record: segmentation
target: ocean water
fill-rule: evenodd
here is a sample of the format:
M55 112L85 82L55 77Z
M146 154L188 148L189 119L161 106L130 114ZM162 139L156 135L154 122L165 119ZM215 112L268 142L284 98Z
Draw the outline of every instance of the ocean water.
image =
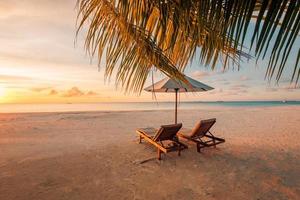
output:
M51 112L65 112L88 111L120 111L143 110L165 110L174 109L174 102L125 102L119 103L114 102L110 103L87 103L65 104L0 104L0 113L12 113ZM197 101L193 102L180 102L178 108L181 109L198 109L210 107L258 107L291 106L300 106L300 101L285 101L287 102L280 101L237 101L215 102L202 102Z

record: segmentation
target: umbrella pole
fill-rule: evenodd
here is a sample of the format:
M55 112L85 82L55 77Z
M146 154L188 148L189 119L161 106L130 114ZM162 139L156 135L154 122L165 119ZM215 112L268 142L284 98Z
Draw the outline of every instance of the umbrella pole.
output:
M177 112L178 98L178 90L180 90L176 88L175 91L175 124L177 124Z

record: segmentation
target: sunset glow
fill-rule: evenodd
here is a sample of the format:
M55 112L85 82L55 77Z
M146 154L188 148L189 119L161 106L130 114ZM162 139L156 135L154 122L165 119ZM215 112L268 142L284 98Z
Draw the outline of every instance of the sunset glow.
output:
M5 88L4 87L0 85L0 100L2 100L4 98L5 94Z
M0 95L1 103L71 103L86 102L153 101L152 94L144 91L140 95L134 94L126 94L119 88L115 88L113 76L111 81L104 81L104 62L100 66L100 71L97 65L97 57L91 61L83 50L84 36L80 34L74 47L75 34L76 12L74 0L59 1L59 9L56 1L47 0L41 1L11 1L4 1L0 3L0 24L1 28L0 39L1 44L0 49ZM267 65L267 61L260 61L256 64L255 59L243 62L240 69L229 69L223 73L221 64L214 71L199 64L196 57L194 62L186 68L185 74L216 89L205 93L193 94L181 94L180 99L184 101L200 100L204 101L237 100L300 100L300 93L299 88L292 88L289 83L292 72L292 67L284 72L278 86L274 80L270 83L263 79ZM170 101L170 94L161 94L156 96L158 101ZM154 82L166 77L157 71L154 75ZM150 76L144 86L149 86L153 82ZM294 60L292 59L287 65L294 66ZM297 57L296 53L292 52L290 57Z

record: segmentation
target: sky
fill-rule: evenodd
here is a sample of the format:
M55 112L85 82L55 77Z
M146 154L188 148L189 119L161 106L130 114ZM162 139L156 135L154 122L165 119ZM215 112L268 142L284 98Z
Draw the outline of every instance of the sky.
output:
M79 35L75 46L76 16L76 0L0 0L0 99L0 103L77 103L100 102L132 102L153 101L153 94L144 91L141 95L133 94L126 94L119 88L115 87L113 77L110 82L104 80L103 65L98 70L97 59L91 60L83 48L84 34ZM213 71L195 61L187 67L185 73L195 79L216 88L210 92L191 94L180 94L181 101L189 100L210 101L245 100L300 100L300 88L291 86L288 78L291 76L292 66L287 69L278 85L275 81L269 82L264 79L264 74L268 60L263 60L256 63L254 59L242 63L240 69L229 69L224 72L219 68ZM156 95L158 101L171 101L171 94L160 94ZM292 52L291 58L286 65L293 66L296 58L295 52ZM165 77L157 72L154 77L155 82ZM150 76L145 86L152 84ZM299 38L294 46L300 46Z

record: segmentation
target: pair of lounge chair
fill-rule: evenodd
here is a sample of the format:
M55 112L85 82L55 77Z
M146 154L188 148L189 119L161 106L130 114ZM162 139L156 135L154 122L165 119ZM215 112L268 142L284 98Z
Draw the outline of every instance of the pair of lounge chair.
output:
M187 145L178 140L180 139L178 138L187 140L195 143L197 148L197 152L201 152L201 148L215 146L226 141L222 138L216 137L210 132L211 127L215 124L216 120L215 118L212 119L202 120L196 124L196 126L190 131L184 132L186 131L180 131L181 127L182 129L182 124L162 125L159 130L152 128L145 128L136 130L139 136L139 144L144 140L155 146L157 149L158 155L158 159L161 160L161 153L166 153L174 151L178 151L179 157L182 150L187 148Z

